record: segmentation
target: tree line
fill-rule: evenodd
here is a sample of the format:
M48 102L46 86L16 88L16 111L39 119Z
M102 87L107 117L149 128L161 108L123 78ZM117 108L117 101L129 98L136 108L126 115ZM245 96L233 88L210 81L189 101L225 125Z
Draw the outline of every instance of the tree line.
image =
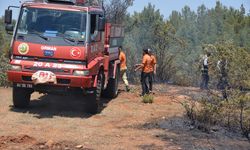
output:
M223 6L223 4L218 1L214 8L209 9L204 5L199 6L196 11L192 11L189 6L185 6L180 12L176 11L172 11L171 15L166 20L153 5L149 4L140 12L136 12L133 14L127 14L125 17L125 23L126 31L124 43L129 59L129 76L131 80L134 80L135 73L133 71L133 64L140 62L142 52L140 51L144 48L149 48L153 49L158 59L157 80L161 82L168 82L183 85L198 85L200 77L200 71L198 68L200 56L209 48L205 47L209 44L215 45L218 44L226 46L228 42L238 48L244 49L243 53L249 56L250 48L250 13L247 13L243 5L239 9ZM213 49L211 49L212 54L217 55ZM240 55L240 51L235 53Z

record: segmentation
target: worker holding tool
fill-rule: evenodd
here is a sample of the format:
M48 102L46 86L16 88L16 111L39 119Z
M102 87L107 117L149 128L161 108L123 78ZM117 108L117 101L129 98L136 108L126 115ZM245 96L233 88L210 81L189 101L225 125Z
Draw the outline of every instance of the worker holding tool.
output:
M151 79L149 81L149 91L152 92L154 79L155 79L156 71L156 65L157 61L156 63L156 58L153 54L153 51L150 49L148 49L148 52L150 56L152 59L152 64L151 65L153 66L153 70L154 71L150 72L150 77Z
M135 71L136 71L140 69L142 70L141 74L141 78L142 92L141 96L145 96L143 95L148 94L150 93L150 88L148 84L149 82L153 82L149 80L151 80L152 79L150 75L154 70L153 61L149 54L148 49L143 49L143 56L142 63L140 64L138 64L134 67L136 67Z

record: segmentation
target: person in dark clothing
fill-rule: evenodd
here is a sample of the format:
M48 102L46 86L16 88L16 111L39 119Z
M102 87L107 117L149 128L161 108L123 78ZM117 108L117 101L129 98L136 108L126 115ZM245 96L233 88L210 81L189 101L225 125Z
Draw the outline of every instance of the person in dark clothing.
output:
M150 92L149 88L150 90L150 84L149 85L147 84L150 83L150 82L151 78L151 74L150 73L146 73L142 71L141 74L141 79L142 93L141 95L144 96L145 94L149 94ZM148 83L146 82L148 81Z
M221 90L223 99L226 99L226 101L228 97L227 94L227 88L229 87L228 78L227 63L227 61L224 57L223 59L217 62L217 67L219 71L219 80L217 86L218 89Z
M201 81L202 79L200 86L201 89L208 89L209 76L208 71L209 67L208 69L209 65L207 64L209 64L209 60L208 60L210 55L212 55L208 52L207 51L206 55L203 56L202 60L201 77Z

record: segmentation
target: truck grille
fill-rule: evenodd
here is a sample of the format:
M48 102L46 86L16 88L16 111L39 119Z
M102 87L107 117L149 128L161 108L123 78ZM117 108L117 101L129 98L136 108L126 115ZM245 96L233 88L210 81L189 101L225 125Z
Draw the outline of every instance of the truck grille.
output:
M14 59L21 60L28 60L33 61L48 62L62 63L69 64L73 64L86 65L86 62L85 61L75 60L65 60L53 58L43 58L39 57L27 56L18 56L17 55L13 56Z
M29 67L25 66L24 69L24 71L35 72L39 70L48 71L50 71L54 73L65 74L70 74L70 70L68 69L62 69L48 68L33 67Z

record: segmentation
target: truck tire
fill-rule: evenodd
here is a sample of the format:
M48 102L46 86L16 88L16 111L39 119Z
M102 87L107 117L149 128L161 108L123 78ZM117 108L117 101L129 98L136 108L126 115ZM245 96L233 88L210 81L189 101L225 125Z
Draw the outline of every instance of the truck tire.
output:
M25 88L12 87L14 88L12 90L13 94L12 92L13 103L14 107L19 108L25 108L29 106L30 101L30 97L33 91L33 90Z
M104 76L103 72L100 72L98 75L97 80L97 84L96 88L92 89L92 93L88 94L87 98L86 109L87 112L93 114L99 113L99 112L101 108L101 94L103 87L104 80Z
M109 79L108 82L107 88L104 90L103 95L104 97L109 98L115 98L118 94L118 86L120 74L120 69L118 66L116 70L116 75L114 79L112 78Z

